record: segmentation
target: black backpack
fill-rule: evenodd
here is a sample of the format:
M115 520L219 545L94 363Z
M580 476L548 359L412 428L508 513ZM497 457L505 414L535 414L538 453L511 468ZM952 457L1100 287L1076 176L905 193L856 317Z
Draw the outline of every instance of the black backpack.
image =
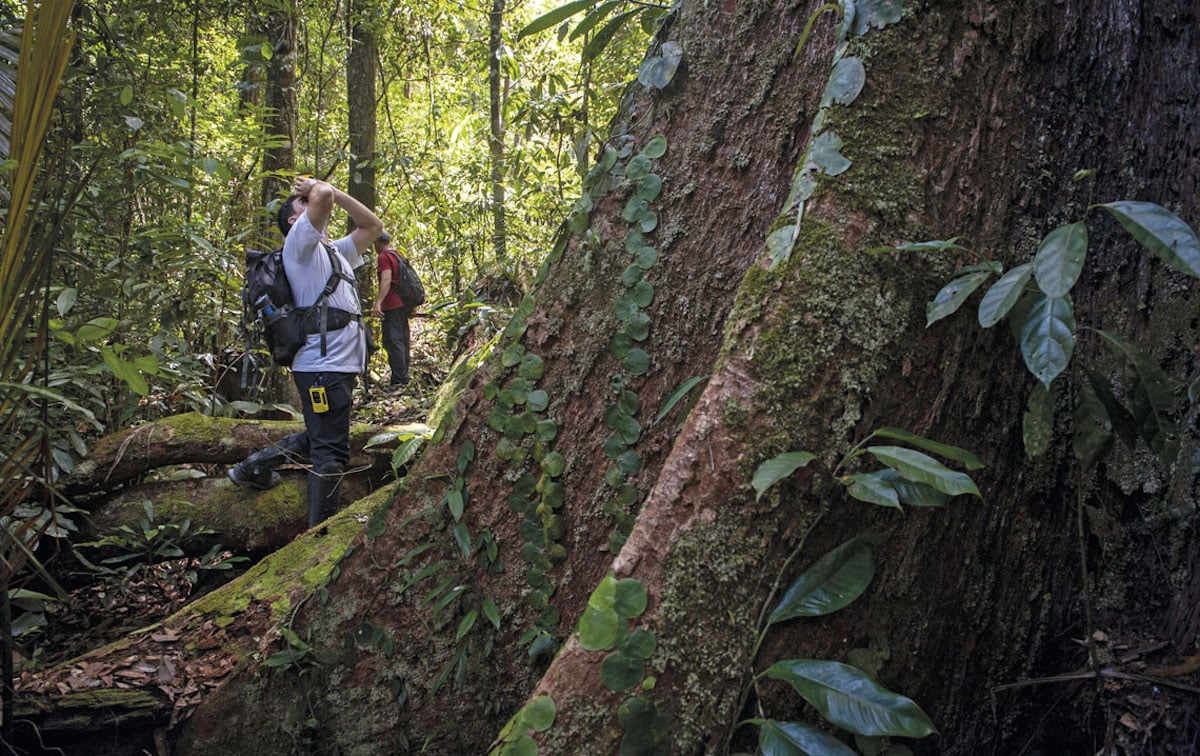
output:
M395 280L392 285L396 293L403 302L406 308L414 308L425 301L426 295L421 281L416 271L406 257L393 250L387 251L397 259L397 269Z
M343 280L355 286L355 279L344 273L332 247L322 244L329 257L333 272L312 307L297 307L283 262L282 248L269 252L246 250L245 284L243 290L243 327L248 337L248 344L254 334L261 334L275 365L290 366L296 354L305 343L307 335L321 333L321 356L327 354L326 331L340 329L361 318L360 314L328 306L326 300Z

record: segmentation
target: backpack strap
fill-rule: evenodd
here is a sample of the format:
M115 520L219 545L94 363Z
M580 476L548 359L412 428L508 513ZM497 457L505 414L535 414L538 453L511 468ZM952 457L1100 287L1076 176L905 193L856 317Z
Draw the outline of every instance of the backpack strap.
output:
M356 289L356 280L342 270L342 263L338 260L333 247L322 239L320 243L329 257L332 272L324 288L315 301L312 307L319 308L319 329L322 358L327 355L328 310L332 309L327 306L327 300L342 282L346 282ZM361 321L361 314L333 308L351 316L351 320Z

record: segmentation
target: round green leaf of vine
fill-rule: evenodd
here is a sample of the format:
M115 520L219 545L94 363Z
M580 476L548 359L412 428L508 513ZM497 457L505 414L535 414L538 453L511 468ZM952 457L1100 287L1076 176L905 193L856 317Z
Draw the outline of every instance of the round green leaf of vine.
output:
M526 705L523 710L525 724L532 730L536 732L542 732L548 729L553 724L556 714L556 706L551 696L539 696Z
M557 435L557 425L555 421L547 419L538 422L536 428L536 432L538 439L544 442L548 442L554 440Z
M502 355L502 363L504 367L513 367L520 363L525 351L523 345L519 343L514 343L505 349Z
M650 359L648 354L644 350L635 348L631 350L622 363L625 370L635 376L643 375L649 370L650 364Z
M656 636L643 628L638 628L620 642L619 647L622 652L632 657L643 659L651 658L656 649Z
M656 249L650 246L643 246L634 253L635 257L634 261L634 265L644 270L650 268L656 263L658 256Z
M606 657L603 661L601 667L601 676L603 684L610 690L616 692L627 690L640 682L645 673L645 666L642 659L629 656L618 651Z
M634 476L638 474L642 467L642 461L639 454L633 450L629 450L624 452L617 457L617 463L619 468L628 476Z
M668 145L666 138L661 135L655 135L647 144L641 154L651 159L657 159L666 154Z
M614 358L621 360L625 359L628 355L633 345L633 340L626 334L622 332L617 332L610 339L609 349Z
M656 174L651 173L639 179L635 195L649 202L654 200L660 195L663 183L662 178Z
M626 619L632 619L638 617L645 611L647 604L647 594L645 588L638 580L630 578L626 578L617 581L615 586L614 609L619 616Z
M641 406L640 398L635 391L624 390L618 399L619 406L629 415L634 415L640 410Z
M540 412L546 409L548 405L549 399L547 392L539 389L530 393L527 399L527 405L529 409L535 412Z
M522 359L520 370L521 377L531 380L538 380L544 375L544 361L539 355L531 353L526 353Z
M651 167L650 159L644 154L640 154L631 158L626 168L626 177L632 181L636 181L644 177L650 173Z
M626 287L632 288L643 279L643 269L636 265L628 265L622 273L621 280Z
M617 504L623 507L629 507L637 501L638 495L637 488L632 484L626 483L621 485L618 491L616 499Z
M606 650L612 647L616 642L619 628L619 618L616 611L610 608L602 608L589 605L580 619L578 629L581 646L587 650Z
M551 452L544 457L541 463L541 467L544 472L551 477L558 477L564 472L566 461L562 454L555 452Z
M616 460L624 454L628 447L619 434L615 433L606 439L603 448L606 457Z
M635 317L638 313L638 306L633 299L631 294L623 294L614 299L613 306L614 313L618 320L625 323Z
M642 247L647 246L646 240L641 231L635 228L630 230L627 234L624 242L626 251L632 253L636 254Z
M649 317L642 313L638 313L639 317L632 318L626 323L625 332L630 338L637 342L645 341L649 335Z
M642 215L638 221L640 230L645 233L649 233L655 230L658 225L658 216L654 213L648 211Z
M648 202L644 199L636 195L629 198L623 210L622 217L625 221L631 223L639 219L648 212Z
M630 290L630 296L634 303L641 307L646 307L652 303L654 296L654 286L647 281L641 280Z

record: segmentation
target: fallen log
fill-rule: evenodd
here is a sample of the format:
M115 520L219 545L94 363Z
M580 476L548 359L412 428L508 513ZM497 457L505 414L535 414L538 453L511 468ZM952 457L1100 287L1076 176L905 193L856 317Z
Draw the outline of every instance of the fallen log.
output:
M296 421L265 421L212 417L193 412L169 417L99 439L91 448L89 456L61 484L62 492L74 501L120 489L151 470L172 465L187 464L231 464L303 428L303 423ZM359 423L351 427L351 468L366 466L384 472L389 471L391 455L397 439L405 433L425 433L429 428L422 423L383 426ZM369 444L380 436L389 440L383 443Z

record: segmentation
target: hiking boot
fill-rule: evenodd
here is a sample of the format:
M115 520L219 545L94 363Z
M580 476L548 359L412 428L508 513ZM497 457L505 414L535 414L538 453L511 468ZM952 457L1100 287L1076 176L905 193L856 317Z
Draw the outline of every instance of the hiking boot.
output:
M227 474L230 480L235 484L241 487L249 487L261 490L267 490L279 484L281 480L279 474L271 469L257 474L248 473L240 464L228 469Z

